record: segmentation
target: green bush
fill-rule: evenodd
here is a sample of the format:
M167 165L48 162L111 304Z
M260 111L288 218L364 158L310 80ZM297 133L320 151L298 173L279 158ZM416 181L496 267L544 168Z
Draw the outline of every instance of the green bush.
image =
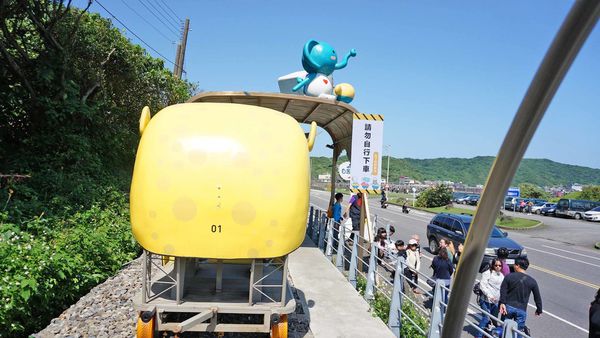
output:
M427 332L429 326L429 322L428 318L422 315L413 305L410 301L404 301L402 305L402 312L403 312L401 321L402 325L400 333L400 337L424 337L406 317L408 317L416 323L419 327ZM373 311L373 315L381 319L387 325L389 317L390 300L380 292L376 291L373 299L370 304ZM357 277L357 290L362 297L366 288L366 279L359 274Z
M95 204L89 209L77 212L66 218L35 218L19 226L7 222L8 217L6 212L0 214L0 257L3 257L0 296L3 304L0 308L0 337L19 337L38 330L47 324L50 319L57 315L97 284L113 274L120 269L123 263L133 259L141 252L133 238L130 230L127 201L121 193L113 192L108 198L107 207L101 208Z
M431 208L445 206L451 203L452 195L452 191L448 186L444 185L440 185L428 189L420 193L419 197L418 197L416 202L416 206L420 207Z

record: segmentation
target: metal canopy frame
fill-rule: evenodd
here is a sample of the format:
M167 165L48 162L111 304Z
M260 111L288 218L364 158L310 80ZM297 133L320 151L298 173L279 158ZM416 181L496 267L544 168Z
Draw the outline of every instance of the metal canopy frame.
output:
M189 99L186 103L205 102L242 104L259 106L279 111L292 117L300 123L308 123L314 122L320 127L326 130L333 140L333 146L331 179L334 187L336 182L337 172L337 160L344 149L349 159L351 159L353 114L360 114L353 106L339 101L333 101L314 97L299 95L274 93L225 91L223 92L206 92L198 94ZM333 186L330 197L330 204L333 204L335 189Z
M201 102L230 103L253 105L272 109L286 114L292 117L300 123L307 123L316 122L318 126L326 130L333 140L334 149L334 153L340 154L344 149L350 158L351 154L352 132L353 114L358 112L355 108L348 104L342 102L323 99L313 97L289 94L252 92L232 92L206 92L195 95L187 101L188 103Z

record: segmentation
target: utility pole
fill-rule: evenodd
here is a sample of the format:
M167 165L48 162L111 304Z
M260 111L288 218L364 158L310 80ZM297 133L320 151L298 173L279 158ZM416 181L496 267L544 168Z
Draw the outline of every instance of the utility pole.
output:
M174 74L177 78L181 78L183 70L184 61L187 42L187 38L189 29L189 18L186 18L183 30L182 38L180 43L178 44L176 58L176 63L174 69Z
M175 62L173 73L177 78L178 74L179 66L179 62L181 50L181 43L179 43L177 44L177 48Z

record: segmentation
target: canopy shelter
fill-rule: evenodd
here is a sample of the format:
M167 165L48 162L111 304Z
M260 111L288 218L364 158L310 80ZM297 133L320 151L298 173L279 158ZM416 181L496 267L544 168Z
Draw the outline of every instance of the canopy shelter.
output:
M337 160L342 150L346 150L349 159L351 155L353 114L360 114L355 108L348 104L341 102L300 95L273 93L245 92L203 92L191 98L186 102L207 102L230 103L253 105L274 109L292 117L300 123L307 123L316 122L318 126L326 130L333 140L333 159L331 176L333 184L332 188L331 201L333 201L337 171Z

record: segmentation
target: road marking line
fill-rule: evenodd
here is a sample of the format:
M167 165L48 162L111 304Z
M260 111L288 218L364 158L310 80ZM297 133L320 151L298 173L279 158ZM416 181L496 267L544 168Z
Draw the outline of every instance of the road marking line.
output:
M582 285L587 286L591 288L596 290L600 288L600 285L598 285L588 282L580 280L576 278L559 273L548 269L544 268L531 264L528 266L530 267L540 271L556 276Z
M575 252L562 249L559 249L551 246L543 245L542 246L555 250L557 250L581 256L593 259L600 260L600 258Z
M542 250L536 249L529 247L524 247L528 250L538 251L544 253L555 256L565 259L578 262L584 264L600 268L600 265L595 264L572 258L557 254Z
M543 310L543 314L546 314L556 319L571 326L584 332L589 334L589 331L571 322L564 319L545 310ZM537 307L529 303L528 302L528 306L533 308L536 309L537 309Z

